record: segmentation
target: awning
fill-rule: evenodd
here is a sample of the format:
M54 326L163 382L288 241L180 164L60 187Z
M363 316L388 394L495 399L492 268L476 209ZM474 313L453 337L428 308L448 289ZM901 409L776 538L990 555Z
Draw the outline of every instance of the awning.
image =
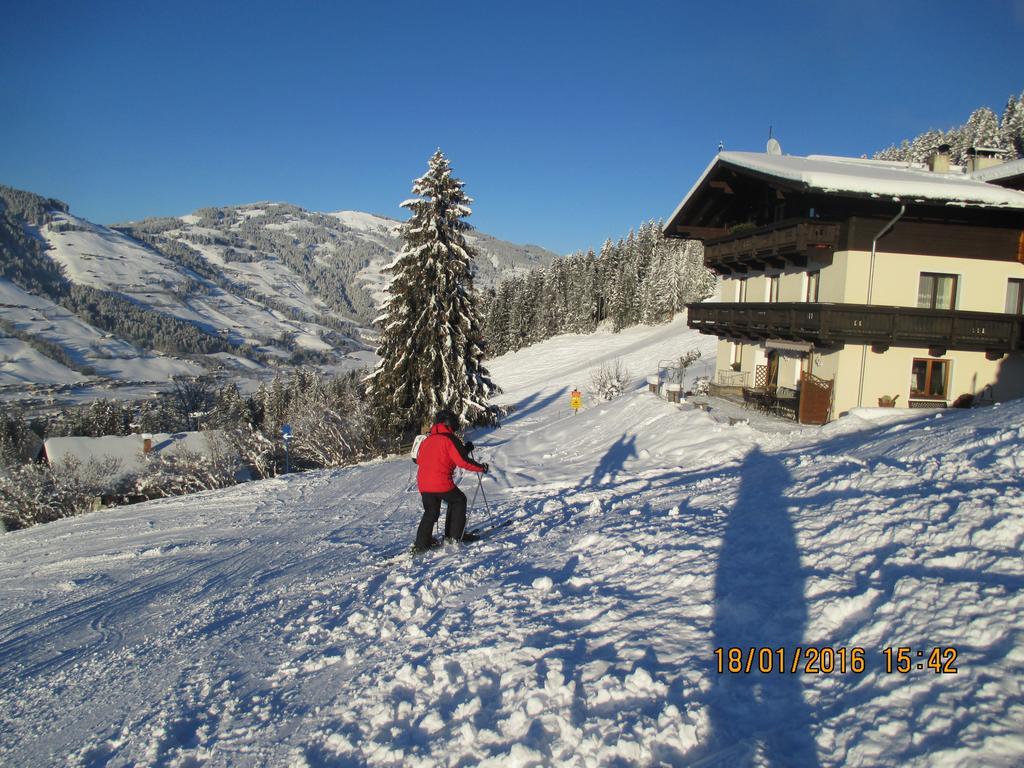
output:
M765 349L799 353L810 353L814 348L812 343L779 339L769 339L765 341Z

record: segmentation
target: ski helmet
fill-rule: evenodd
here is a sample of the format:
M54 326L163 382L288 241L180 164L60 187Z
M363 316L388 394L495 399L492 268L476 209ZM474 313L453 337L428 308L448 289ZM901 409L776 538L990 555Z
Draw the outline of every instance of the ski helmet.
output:
M459 428L459 419L450 409L443 409L437 413L434 422L436 424L444 424L449 427L452 431L457 431Z

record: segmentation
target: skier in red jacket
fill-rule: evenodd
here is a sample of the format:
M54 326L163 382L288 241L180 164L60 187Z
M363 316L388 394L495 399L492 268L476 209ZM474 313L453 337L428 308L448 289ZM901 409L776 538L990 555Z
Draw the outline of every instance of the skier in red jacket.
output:
M432 530L440 515L441 501L447 502L445 538L449 540L468 541L477 539L465 533L467 497L454 483L453 476L456 466L468 471L486 473L489 468L487 464L480 464L471 459L468 454L472 449L472 443L465 446L455 433L459 425L457 416L449 410L442 410L437 415L429 435L420 445L415 460L418 466L417 481L424 508L424 513L418 528L415 545L415 550L422 551L430 548L433 542Z

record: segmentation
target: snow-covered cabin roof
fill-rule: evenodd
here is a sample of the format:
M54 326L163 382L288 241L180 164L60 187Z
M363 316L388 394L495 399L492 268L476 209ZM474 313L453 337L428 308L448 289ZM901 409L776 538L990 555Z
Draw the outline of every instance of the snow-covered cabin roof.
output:
M85 465L90 459L101 460L109 456L121 462L111 478L111 485L128 476L139 472L144 468L143 437L137 434L126 436L81 437L77 436L48 438L43 444L47 459L51 465L62 463L71 457ZM211 447L207 435L221 434L215 430L199 432L153 433L151 455L167 454L194 453L206 456L211 455Z
M1013 179L1018 179L1024 176L1024 159L1018 159L1012 161L1006 162L977 171L972 174L972 178L985 182L998 184L1003 187L1002 182Z
M932 172L922 164L817 155L807 157L748 152L722 151L715 157L669 218L670 227L716 168L723 166L783 182L808 191L849 196L897 199L901 201L953 206L1024 210L1024 192L989 183L976 174L972 177L959 172Z

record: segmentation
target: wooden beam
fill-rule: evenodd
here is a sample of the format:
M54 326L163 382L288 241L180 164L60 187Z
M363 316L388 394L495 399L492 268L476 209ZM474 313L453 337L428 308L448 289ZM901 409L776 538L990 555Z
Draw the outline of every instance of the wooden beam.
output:
M701 240L723 237L729 234L729 230L724 228L689 226L677 224L675 230L677 236Z

